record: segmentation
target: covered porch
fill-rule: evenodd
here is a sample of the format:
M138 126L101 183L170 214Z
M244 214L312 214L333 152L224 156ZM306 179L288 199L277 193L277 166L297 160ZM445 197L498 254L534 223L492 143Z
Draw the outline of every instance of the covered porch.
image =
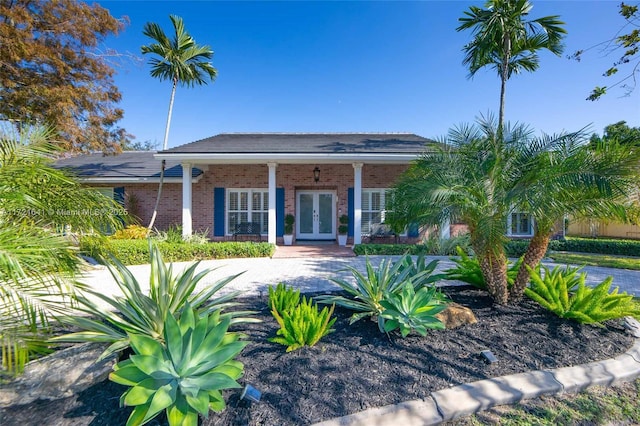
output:
M344 215L348 216L349 243L360 244L374 222L384 222L385 195L400 175L428 146L429 141L416 135L360 134L224 134L154 154L155 158L180 162L183 176L191 176L194 167L203 171L204 177L197 184L187 178L182 178L182 235L188 238L195 230L210 229L213 240L227 240L233 237L234 228L238 223L251 222L259 223L262 237L272 244L281 243L284 232L284 219L287 214L295 217L294 235L297 241L329 241L337 239L339 218Z

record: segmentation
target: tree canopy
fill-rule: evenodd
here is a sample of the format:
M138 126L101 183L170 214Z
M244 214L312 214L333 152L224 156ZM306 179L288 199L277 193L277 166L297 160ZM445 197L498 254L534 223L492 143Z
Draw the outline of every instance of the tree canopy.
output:
M532 72L538 69L539 65L538 51L545 49L557 55L561 55L563 48L562 39L566 33L563 22L555 15L529 20L529 14L533 6L526 0L487 0L484 9L476 6L471 6L458 21L462 24L455 30L460 31L470 29L474 38L463 49L465 53L464 63L469 69L469 76L472 77L480 69L488 66L496 70L501 80L500 102L498 122L499 130L503 127L504 117L506 82L513 75L525 71Z
M627 95L631 93L636 87L636 75L639 70L640 62L638 55L640 47L640 16L638 4L633 5L623 2L618 5L619 9L619 13L625 21L613 37L586 49L576 51L568 57L580 61L585 52L595 49L600 49L607 54L622 53L620 57L613 62L612 66L603 73L603 77L616 77L617 79L614 83L608 86L596 86L586 99L592 101L598 100L601 96L605 95L609 88L620 87L625 90ZM621 76L618 74L621 66L625 66L631 70Z
M625 145L640 146L640 127L629 127L626 123L626 121L619 121L619 122L606 126L602 137L596 134L592 135L590 140L592 145L595 145L601 142L606 142L614 140L619 143Z
M111 16L108 10L98 5L72 0L0 0L0 110L0 119L24 125L45 125L55 128L63 148L68 151L96 150L119 151L121 146L129 137L124 129L118 127L117 123L123 116L123 110L116 106L122 96L113 81L114 70L109 61L111 53L99 50L101 42L108 36L118 34L126 23Z

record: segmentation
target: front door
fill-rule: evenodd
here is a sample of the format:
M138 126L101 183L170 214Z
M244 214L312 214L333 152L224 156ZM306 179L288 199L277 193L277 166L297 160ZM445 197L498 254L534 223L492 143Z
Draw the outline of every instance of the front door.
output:
M336 206L335 201L335 193L328 191L298 191L296 199L297 224L296 235L296 239L321 240L331 240L335 239L335 227L336 217L335 210Z

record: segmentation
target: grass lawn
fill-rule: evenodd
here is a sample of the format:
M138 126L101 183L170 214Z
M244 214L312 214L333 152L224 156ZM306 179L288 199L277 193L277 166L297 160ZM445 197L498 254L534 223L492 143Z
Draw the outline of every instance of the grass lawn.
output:
M581 253L576 253L557 252L548 254L548 257L552 259L557 263L566 264L595 266L617 268L621 269L640 270L640 258L634 257L608 255Z
M550 425L623 425L640 424L640 405L638 399L640 392L640 378L634 382L626 383L612 387L593 387L580 394L569 394L553 396L545 396L510 406L499 406L484 412L448 423L450 425L476 426L481 425Z

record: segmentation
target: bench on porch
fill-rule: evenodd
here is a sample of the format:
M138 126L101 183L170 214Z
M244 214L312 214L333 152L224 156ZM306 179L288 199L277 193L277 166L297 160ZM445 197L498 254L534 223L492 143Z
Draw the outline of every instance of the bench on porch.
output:
M262 241L261 230L261 225L262 224L258 223L247 222L237 223L234 229L233 236L236 242L239 236L254 236L258 238L258 241Z
M387 243L391 242L396 243L398 242L398 238L397 234L393 231L389 225L382 223L374 226L370 233L368 237L368 243Z

